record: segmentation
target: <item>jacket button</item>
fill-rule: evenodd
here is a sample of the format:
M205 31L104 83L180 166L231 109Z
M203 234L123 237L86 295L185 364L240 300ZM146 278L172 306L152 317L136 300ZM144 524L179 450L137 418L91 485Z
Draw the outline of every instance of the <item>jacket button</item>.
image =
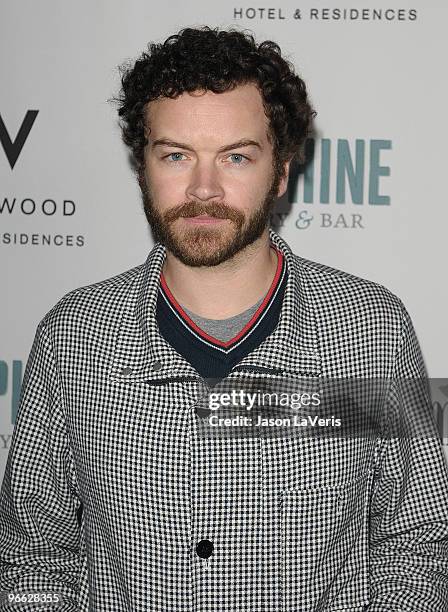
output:
M151 366L151 369L154 371L159 371L162 367L162 363L159 361L154 361Z
M213 551L213 543L210 541L205 539L200 541L199 541L196 546L196 552L199 557L206 559L210 557Z
M132 368L128 367L125 367L120 370L120 374L124 376L130 375L133 372Z
M196 407L195 410L196 413L199 418L204 419L208 417L211 413L211 409L208 408Z

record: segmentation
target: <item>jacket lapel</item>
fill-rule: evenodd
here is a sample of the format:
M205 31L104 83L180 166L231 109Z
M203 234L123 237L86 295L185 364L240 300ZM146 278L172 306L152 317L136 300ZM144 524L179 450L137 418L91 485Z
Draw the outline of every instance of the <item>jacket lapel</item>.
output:
M306 271L301 259L294 254L289 246L280 236L270 229L270 241L281 250L285 257L288 269L288 278L278 324L273 333L265 339L263 343L243 359L235 368L248 365L259 366L297 375L306 374L319 375L321 370L321 360L318 347L318 336L312 295L309 289Z
M183 356L177 353L159 332L156 320L156 307L161 273L167 250L162 244L156 243L143 265L128 271L136 276L130 283L124 306L114 354L109 373L110 378L129 382L156 381L163 379L193 378L201 380L198 373ZM305 267L302 259L294 254L287 243L270 228L269 233L271 242L283 252L288 266L288 278L278 324L273 333L232 369L236 370L256 368L279 371L293 375L320 375L321 368L315 312Z

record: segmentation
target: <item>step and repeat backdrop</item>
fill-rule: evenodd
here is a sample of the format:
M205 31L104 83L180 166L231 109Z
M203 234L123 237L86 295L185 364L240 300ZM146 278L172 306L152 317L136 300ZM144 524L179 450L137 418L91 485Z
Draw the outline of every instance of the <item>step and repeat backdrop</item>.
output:
M286 0L269 4L241 0L222 3L172 0L167 4L135 0L57 2L53 0L8 0L0 7L0 58L2 93L0 100L0 238L1 291L0 344L0 481L3 474L17 411L23 374L37 323L60 298L71 289L105 279L143 262L153 244L126 149L121 140L116 107L110 100L120 90L119 64L134 61L150 41L161 42L183 27L206 25L247 29L259 40L276 40L308 86L312 103L317 112L315 137L307 143L312 162L290 181L289 192L279 201L271 222L297 254L383 284L404 300L413 320L431 380L435 415L441 432L448 417L448 320L446 167L448 87L445 77L446 67L448 5L432 0L399 1L395 0Z

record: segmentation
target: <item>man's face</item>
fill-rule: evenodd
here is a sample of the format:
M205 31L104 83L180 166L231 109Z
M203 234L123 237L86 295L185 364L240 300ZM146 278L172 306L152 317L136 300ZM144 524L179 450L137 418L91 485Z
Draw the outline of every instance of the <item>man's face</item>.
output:
M268 139L268 122L264 112L260 93L254 84L246 84L224 93L202 92L184 93L175 99L163 98L147 104L146 119L150 131L146 148L144 176L140 180L146 214L157 240L166 246L180 261L189 266L215 266L227 260L260 237L267 226L273 202L286 191L288 163L285 176L280 177L275 169L272 146Z

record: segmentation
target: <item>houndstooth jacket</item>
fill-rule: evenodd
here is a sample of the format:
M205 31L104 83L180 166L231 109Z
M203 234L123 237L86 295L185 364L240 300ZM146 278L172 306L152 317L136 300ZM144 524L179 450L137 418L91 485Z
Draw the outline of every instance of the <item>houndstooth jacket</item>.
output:
M156 243L145 263L109 279L70 291L40 320L25 371L20 404L0 496L0 590L4 594L0 610L218 612L379 611L445 612L448 608L448 476L440 441L434 430L422 435L414 418L407 419L407 435L389 435L408 402L418 401L422 415L429 414L429 400L425 390L407 398L395 383L402 380L425 380L425 367L409 315L399 299L383 286L297 256L280 236L270 229L270 241L284 253L289 272L279 323L271 335L233 368L224 382L238 384L241 380L272 381L374 380L387 381L375 405L380 417L374 435L316 436L270 435L204 436L198 407L209 389L196 370L162 338L156 324L155 309L165 247ZM21 597L23 609L9 599Z

